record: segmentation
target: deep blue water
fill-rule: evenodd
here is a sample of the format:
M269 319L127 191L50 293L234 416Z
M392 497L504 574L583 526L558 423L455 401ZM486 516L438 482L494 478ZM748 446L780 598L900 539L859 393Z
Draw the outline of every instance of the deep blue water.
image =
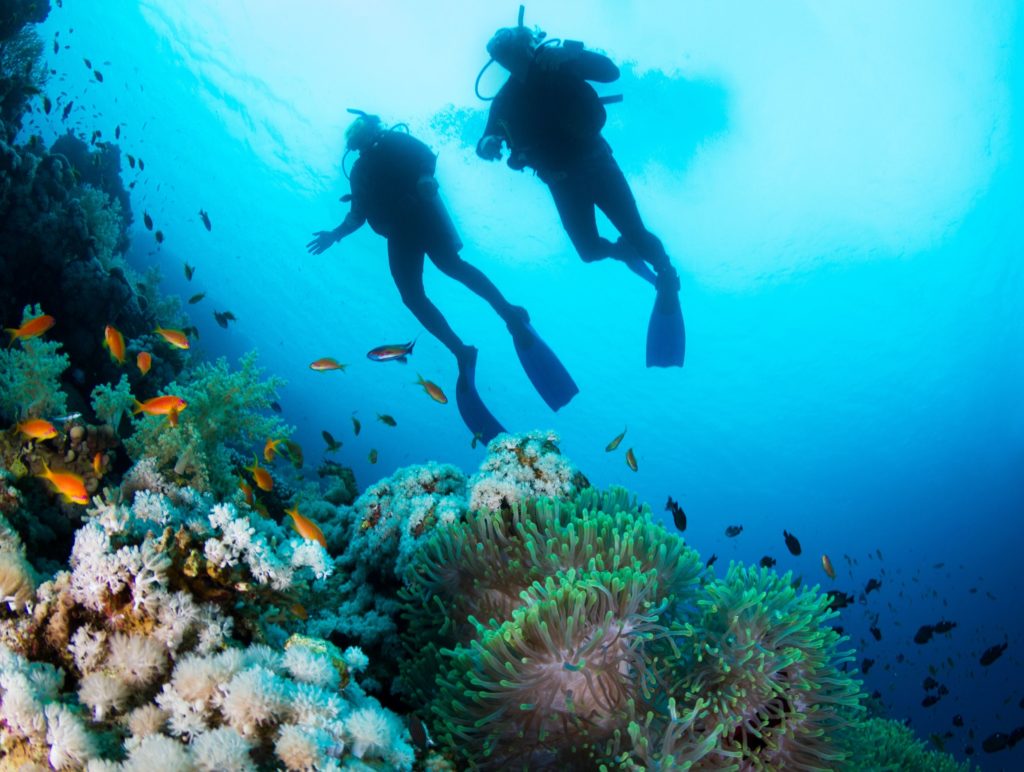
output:
M487 405L510 431L554 428L564 451L596 485L627 485L659 512L671 494L690 516L686 538L706 557L754 562L768 554L809 581L860 595L871 577L883 586L844 612L841 621L864 657L874 659L864 690L879 690L891 716L910 719L922 736L955 732L945 746L959 756L972 744L986 769L1024 768L1024 745L995 757L980 754L980 739L1024 724L1020 552L1024 539L1024 136L1021 125L1024 26L1014 2L862 4L843 9L793 2L766 7L647 4L624 13L618 3L532 3L526 21L608 52L623 68L606 131L650 228L662 238L681 274L688 349L684 369L646 370L643 339L654 292L618 263L583 264L574 253L541 181L477 159L472 151L488 109L472 93L487 39L496 27L514 22L516 6L399 2L377 4L218 2L211 6L155 0L134 4L65 2L40 29L54 73L47 90L73 111L34 115L25 131L120 134L122 150L145 160L145 171L126 168L136 222L130 258L138 267L161 266L166 293L208 293L190 312L209 357L259 349L263 367L289 380L280 403L308 449L326 428L346 442L342 457L363 487L400 466L435 458L474 471L482 456L452 405L435 405L414 383L418 372L453 393L456 368L443 346L424 334L409 366L371 363L365 351L421 333L388 275L384 241L366 228L317 258L303 248L313 231L335 227L344 216L343 135L352 106L404 123L439 153L437 179L466 244L462 256L483 270L513 302L522 304L581 386L576 400L555 415L539 400L519 366L505 327L484 302L428 266L426 288L459 334L480 349L477 384ZM956 630L921 647L911 640L918 627L942 618L958 622ZM950 693L931 709L920 707L929 665ZM345 373L314 373L307 363L325 355L351 364ZM1008 652L988 669L977 664L982 649L1007 639ZM140 221L145 210L167 237L159 248ZM239 321L224 331L214 322L212 309L232 311ZM787 554L782 529L802 539L803 556ZM481 89L493 94L502 81L496 66L482 78ZM840 575L829 583L817 561L829 553ZM629 433L615 454L603 447L626 426ZM366 427L357 439L349 431L353 411ZM396 430L374 421L377 412L395 415ZM634 447L640 470L631 472L622 457ZM191 283L181 273L185 260L198 268ZM198 209L209 211L213 230L203 229ZM744 525L738 538L725 538L727 525ZM82 58L104 73L99 83Z

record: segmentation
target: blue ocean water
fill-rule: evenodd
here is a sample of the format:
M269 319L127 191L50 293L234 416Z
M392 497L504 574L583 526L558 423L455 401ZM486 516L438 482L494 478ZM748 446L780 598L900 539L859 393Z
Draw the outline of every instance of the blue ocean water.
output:
M980 739L1024 724L1022 585L1017 557L1024 538L1024 228L1022 22L1015 2L831 6L794 2L757 6L536 2L527 7L526 22L607 52L623 69L605 131L650 228L661 237L680 272L688 337L685 368L645 369L643 344L654 291L616 262L583 264L574 253L541 181L474 156L487 111L472 89L493 29L515 22L515 5L393 2L376 4L221 2L198 5L152 0L135 4L65 2L40 28L53 74L48 90L75 104L69 115L36 113L24 128L50 139L68 130L110 138L119 125L121 150L145 161L145 170L125 168L136 221L130 259L138 267L161 266L166 293L207 295L190 313L205 355L235 357L255 347L266 369L289 380L280 403L306 448L319 447L322 428L345 440L341 460L354 468L361 488L401 466L436 459L473 472L483 455L451 405L434 404L414 382L418 373L454 393L456 363L439 343L424 333L408 366L369 362L364 353L375 345L411 340L422 332L392 285L384 241L367 227L319 257L305 253L312 232L335 227L344 216L343 134L354 107L380 114L387 124L404 123L439 154L437 178L466 246L461 253L529 314L582 389L570 405L552 414L526 380L503 323L484 302L428 265L425 287L457 332L480 349L477 382L484 400L508 430L554 429L564 452L599 486L626 485L659 512L670 495L688 514L687 539L706 557L755 562L768 555L809 582L857 595L840 620L869 667L864 690L879 691L887 711L960 756L969 745L985 769L1024 768L1024 747L986 757ZM959 626L923 645L913 643L914 631L943 618ZM931 674L950 690L936 705L924 709L922 681ZM345 373L313 373L307 363L325 355L349 364ZM977 662L984 648L1007 640L1008 651L989 668ZM494 66L480 80L483 93L494 94L504 75ZM141 222L148 212L167 239L158 245ZM802 556L787 553L783 528L801 538ZM239 321L221 330L211 310L231 311ZM830 583L818 563L829 554L839 575ZM614 454L603 449L625 427L626 439ZM623 460L630 446L639 461L635 474ZM365 426L358 439L349 430L353 413ZM375 421L377 412L395 416L395 429ZM181 273L185 261L197 268L190 282ZM862 596L871 578L882 587Z

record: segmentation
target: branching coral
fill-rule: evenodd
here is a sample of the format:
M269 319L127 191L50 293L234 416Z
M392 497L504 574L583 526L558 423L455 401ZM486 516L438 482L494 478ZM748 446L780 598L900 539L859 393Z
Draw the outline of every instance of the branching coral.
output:
M855 720L851 716L851 721L840 731L840 745L849 757L843 768L844 772L868 772L872 770L889 769L905 772L974 772L977 768L967 762L957 762L951 755L930 749L916 737L911 729L899 721L881 718Z
M284 381L275 377L265 378L262 371L256 364L256 353L252 352L241 358L241 370L231 371L223 357L214 364L203 363L193 370L187 383L172 383L164 391L186 399L189 407L181 413L178 427L173 426L162 416L145 416L138 421L134 432L125 444L134 461L146 456L155 458L161 471L200 490L211 492L222 498L228 497L237 486L235 472L237 460L251 459L254 448L261 447L268 437L288 437L292 431L279 418L267 412Z
M125 266L123 259L115 259L123 229L123 219L120 202L111 198L103 191L90 185L84 184L77 191L75 199L83 210L86 225L95 255L105 270L117 267L123 270Z
M66 354L60 353L61 343L38 338L22 340L18 347L0 350L0 416L8 420L19 420L29 416L35 417L60 415L66 411L66 396L61 388L60 377L71 362ZM42 310L38 306L25 308L21 323L42 315Z

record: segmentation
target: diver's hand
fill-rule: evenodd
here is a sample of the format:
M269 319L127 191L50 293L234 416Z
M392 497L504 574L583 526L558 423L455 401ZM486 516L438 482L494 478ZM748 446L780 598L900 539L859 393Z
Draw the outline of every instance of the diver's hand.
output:
M479 157L485 160L494 161L502 159L502 147L503 139L497 135L486 135L478 143L476 152Z
M421 200L429 200L433 198L437 195L439 188L439 184L433 176L429 175L424 175L417 180L417 193Z
M340 240L341 237L333 230L329 231L320 231L315 233L313 238L307 245L307 249L310 254L315 255L321 254Z

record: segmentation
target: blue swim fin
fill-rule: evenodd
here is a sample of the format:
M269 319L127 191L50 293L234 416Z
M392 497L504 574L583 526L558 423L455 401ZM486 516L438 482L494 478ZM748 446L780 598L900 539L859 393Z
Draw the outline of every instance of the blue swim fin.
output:
M673 270L658 275L656 298L649 322L647 338L646 363L648 367L683 367L685 352L685 328L679 298L679 283L677 274Z
M459 413L470 432L485 444L505 430L483 403L475 385L475 368L477 353L473 348L465 359L459 361L459 374L456 386L456 401Z
M518 321L508 324L516 351L524 370L536 390L551 409L556 411L569 402L580 390L566 368L529 323L525 321Z

